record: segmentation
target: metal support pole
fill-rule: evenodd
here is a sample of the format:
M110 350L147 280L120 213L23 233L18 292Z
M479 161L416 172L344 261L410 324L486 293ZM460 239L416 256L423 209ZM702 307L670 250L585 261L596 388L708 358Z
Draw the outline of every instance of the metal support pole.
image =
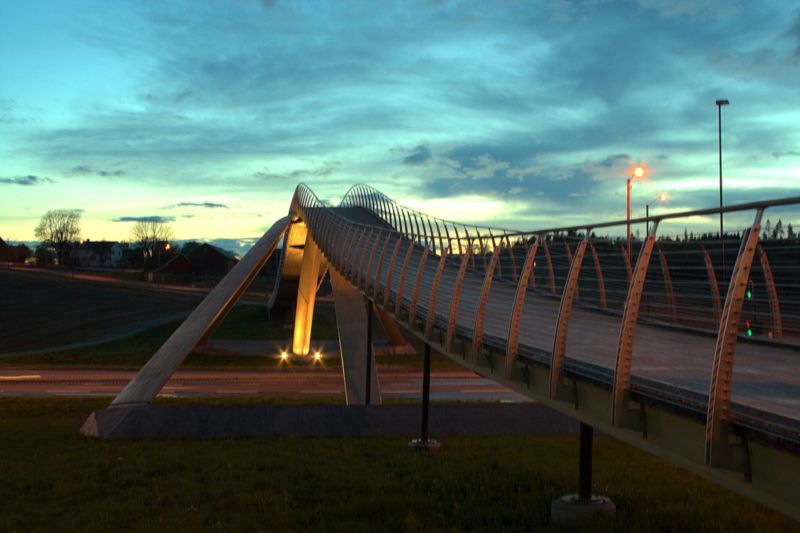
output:
M592 497L592 464L593 442L593 427L587 424L581 422L579 432L580 445L579 454L579 499L584 500L590 500Z
M595 517L614 517L616 510L614 503L608 497L592 495L592 463L593 441L593 427L581 421L579 432L579 490L577 494L568 494L552 502L551 507L551 522L556 525L573 527L585 525Z
M626 183L626 218L627 222L626 226L627 250L627 256L630 260L631 254L631 229L630 225L631 213L631 178L629 177Z
M437 441L429 438L429 410L430 396L431 350L430 345L426 343L424 348L423 369L422 398L421 437L413 440L409 444L409 448L413 450L428 450L437 449L442 445Z
M423 366L422 409L421 432L421 439L424 443L428 441L429 429L429 414L430 392L430 377L431 355L431 350L430 345L426 343L424 351Z
M366 406L371 404L371 389L372 357L372 304L370 300L366 298L367 314L367 327L366 374L365 401Z

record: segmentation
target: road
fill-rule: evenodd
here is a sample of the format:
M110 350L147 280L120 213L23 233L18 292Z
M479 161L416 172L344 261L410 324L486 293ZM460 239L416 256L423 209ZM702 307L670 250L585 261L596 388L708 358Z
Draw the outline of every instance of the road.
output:
M178 370L161 390L161 396L173 397L230 396L258 396L288 398L344 397L344 383L340 372L320 370L215 370ZM117 369L5 369L0 369L0 397L19 396L63 396L78 397L115 396L135 374L137 370ZM441 401L485 401L526 402L530 399L469 371L434 372L431 382L431 399ZM420 399L422 377L421 373L384 371L379 375L383 399Z

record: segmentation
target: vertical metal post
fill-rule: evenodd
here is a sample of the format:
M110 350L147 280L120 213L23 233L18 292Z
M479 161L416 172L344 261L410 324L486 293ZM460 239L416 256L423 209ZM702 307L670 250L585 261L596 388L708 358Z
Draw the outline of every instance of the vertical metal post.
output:
M435 450L441 446L438 441L429 438L429 415L430 393L430 382L431 350L430 345L426 343L424 348L423 371L422 393L421 434L420 438L412 440L409 444L409 448L416 451Z
M723 222L723 214L722 210L723 206L723 182L722 159L721 125L721 109L722 105L726 105L729 102L726 100L717 100L716 104L718 108L718 150L719 172L719 195L720 221L720 233L719 231L721 246L721 259L723 278L724 280L725 264L725 248Z
M631 213L631 182L632 178L628 177L626 184L626 218L627 222L626 227L627 251L627 255L629 262L631 255L631 229L630 225Z
M592 464L593 442L593 427L587 424L581 422L579 432L580 445L579 454L579 500L592 500Z
M421 440L424 442L428 442L429 430L429 410L430 396L431 352L430 345L426 343L424 351L423 366L422 402Z
M367 314L367 327L366 374L365 401L366 406L371 404L371 389L372 357L372 304L370 300L366 298Z

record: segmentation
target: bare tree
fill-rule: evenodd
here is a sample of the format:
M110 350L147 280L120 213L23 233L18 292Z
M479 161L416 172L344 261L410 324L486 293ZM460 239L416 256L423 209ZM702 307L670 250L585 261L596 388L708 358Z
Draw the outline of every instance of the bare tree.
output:
M139 221L132 227L130 237L132 242L139 244L145 251L146 258L153 259L156 255L160 246L174 239L174 233L170 226L165 222L156 218Z
M72 243L80 238L80 223L81 215L79 211L75 210L50 210L42 216L39 224L35 230L35 234L42 244L55 250L60 265L64 265Z

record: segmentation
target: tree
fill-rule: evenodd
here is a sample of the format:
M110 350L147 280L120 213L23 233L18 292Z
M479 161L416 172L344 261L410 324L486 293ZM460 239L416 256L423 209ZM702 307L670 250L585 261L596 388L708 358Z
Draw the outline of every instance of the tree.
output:
M55 250L59 265L64 265L71 246L73 242L79 239L80 235L80 226L81 215L79 211L75 210L65 210L51 210L44 214L35 230L36 236L42 244Z
M787 227L787 239L794 239L796 235L791 223L789 223Z
M783 227L782 220L779 219L777 223L775 225L773 232L773 238L781 239L785 236L785 231Z
M174 233L170 226L161 219L153 219L141 220L134 225L131 231L131 240L139 245L144 249L146 258L152 261L157 253L158 247L174 239Z

